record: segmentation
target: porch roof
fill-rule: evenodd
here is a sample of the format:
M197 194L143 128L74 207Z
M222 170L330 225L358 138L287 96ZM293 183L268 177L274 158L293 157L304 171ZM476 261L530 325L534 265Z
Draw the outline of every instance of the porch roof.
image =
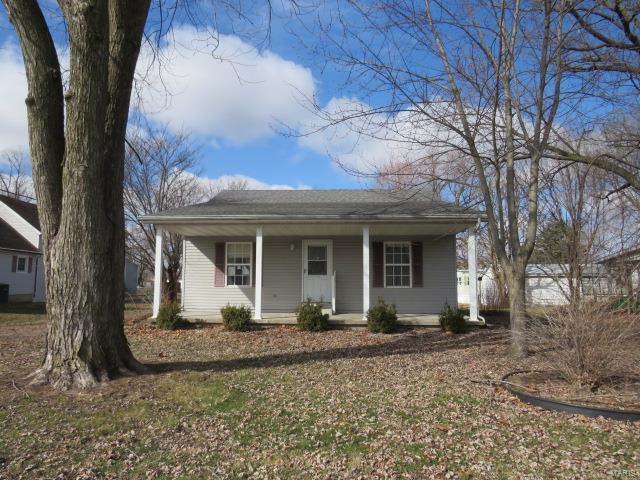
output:
M315 220L349 221L394 220L432 220L441 221L451 220L466 223L485 216L482 212L445 202L432 200L418 193L413 192L395 192L379 190L343 190L252 190L236 191L226 190L221 192L208 202L164 211L142 217L143 222L159 224L194 223L225 223L236 220L291 222Z

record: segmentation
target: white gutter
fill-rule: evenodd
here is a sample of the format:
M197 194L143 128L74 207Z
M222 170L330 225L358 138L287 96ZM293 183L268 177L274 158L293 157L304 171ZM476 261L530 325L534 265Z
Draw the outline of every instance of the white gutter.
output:
M252 215L198 216L160 216L147 215L139 217L141 221L148 224L177 223L246 223L247 220L259 222L274 223L315 223L323 221L332 223L336 221L347 221L367 223L374 222L391 222L406 223L410 220L414 223L433 222L451 222L468 224L477 219L477 215L472 216L431 216L397 215L388 216L382 215L373 215L369 216L355 215L286 215L268 215L256 216Z

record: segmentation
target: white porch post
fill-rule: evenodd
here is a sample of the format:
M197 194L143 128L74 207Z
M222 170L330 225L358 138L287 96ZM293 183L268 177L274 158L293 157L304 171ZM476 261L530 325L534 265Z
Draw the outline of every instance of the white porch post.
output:
M363 227L362 241L363 253L363 300L363 319L365 319L370 306L370 234L369 226L368 225Z
M476 237L476 227L468 227L468 261L469 283L469 298L470 320L472 322L478 322L478 279L477 268Z
M152 315L155 319L159 312L162 294L162 278L163 256L163 232L160 227L156 227L156 240L155 261L154 284L153 311Z
M255 291L254 314L254 320L258 320L262 319L262 281L263 247L263 232L262 227L258 227L256 231L256 250L255 269L256 267L255 276Z

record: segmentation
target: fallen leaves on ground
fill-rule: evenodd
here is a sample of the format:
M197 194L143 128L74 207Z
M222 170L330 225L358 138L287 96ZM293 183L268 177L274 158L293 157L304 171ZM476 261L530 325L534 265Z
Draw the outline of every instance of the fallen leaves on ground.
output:
M215 325L165 332L141 322L128 322L127 333L136 356L154 367L155 374L119 379L90 392L63 394L26 387L22 377L37 365L42 346L43 325L13 326L11 332L0 331L0 478L350 478L518 478L606 478L624 471L640 473L640 431L634 424L548 412L525 404L485 380L496 380L509 371L530 366L531 360L517 361L508 356L508 332L500 328L478 329L464 335L449 335L433 329L408 329L392 335L372 335L364 329L340 329L316 333L301 332L294 327L266 327L244 332L227 332ZM4 385L14 380L24 392Z

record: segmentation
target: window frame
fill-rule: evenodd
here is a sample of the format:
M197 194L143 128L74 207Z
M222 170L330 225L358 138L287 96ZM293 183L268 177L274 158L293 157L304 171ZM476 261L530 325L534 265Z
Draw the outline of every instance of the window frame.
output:
M408 288L412 288L413 269L412 254L412 241L383 241L383 268L384 288L396 289L397 288L403 289ZM409 268L409 284L405 286L403 285L387 285L387 253L386 251L387 245L397 245L408 246L409 260L408 264ZM407 266L407 264L397 264L393 263L392 266Z
M306 268L306 275L311 277L320 276L324 277L329 275L329 256L330 252L328 243L321 244L319 243L307 243L305 249L306 247L306 265L303 267ZM311 259L309 255L309 247L319 247L324 248L325 254L325 258L322 260ZM310 269L309 266L310 262L323 262L325 266L325 273L322 274L310 273Z
M16 258L16 269L15 273L26 274L28 274L28 256L21 255L17 255ZM20 270L19 267L19 262L22 257L25 261L24 266L24 270Z
M249 241L233 241L231 242L225 242L224 276L225 278L225 287L251 288L253 285L252 278L253 280L253 242ZM249 245L249 284L245 285L231 284L228 283L228 265L239 265L243 266L247 264L229 263L228 260L228 249L229 245Z

